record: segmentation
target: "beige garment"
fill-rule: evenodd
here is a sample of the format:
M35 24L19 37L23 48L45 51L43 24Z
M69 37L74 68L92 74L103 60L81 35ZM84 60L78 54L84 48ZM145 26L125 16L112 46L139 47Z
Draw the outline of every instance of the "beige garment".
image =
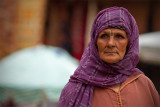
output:
M142 74L136 73L134 73L134 74L127 78L125 82L121 84L120 88L118 92L114 91L112 87L104 88L95 87L92 99L92 107L160 107L160 97L152 82L149 78Z

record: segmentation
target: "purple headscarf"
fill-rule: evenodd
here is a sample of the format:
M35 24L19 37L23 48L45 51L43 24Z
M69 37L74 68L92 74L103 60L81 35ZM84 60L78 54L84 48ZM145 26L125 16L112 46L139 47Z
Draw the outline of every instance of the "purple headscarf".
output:
M59 101L59 107L91 107L93 91L95 86L98 87L106 87L115 85L124 82L128 76L132 75L135 72L143 73L138 69L136 67L137 63L138 65L139 57L139 33L137 25L135 20L132 15L128 12L128 10L122 7L110 7L112 8L107 8L99 12L96 17L92 26L91 33L91 40L88 45L83 54L79 66L74 73L70 78L69 82L67 83L62 92ZM123 59L117 63L113 64L108 64L102 61L98 55L98 51L96 47L97 37L99 33L100 32L105 29L111 27L117 27L115 26L120 26L124 27L128 37L129 42L128 43L126 53Z

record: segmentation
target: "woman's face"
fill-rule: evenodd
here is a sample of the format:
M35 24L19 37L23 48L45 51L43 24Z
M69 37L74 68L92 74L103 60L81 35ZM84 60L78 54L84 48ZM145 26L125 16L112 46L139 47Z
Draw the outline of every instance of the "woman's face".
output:
M128 38L126 32L123 30L115 28L107 28L109 29L105 29L99 33L97 40L97 42L98 52L100 57L104 62L109 63L111 64L116 63L123 59L126 52L126 48L128 43Z

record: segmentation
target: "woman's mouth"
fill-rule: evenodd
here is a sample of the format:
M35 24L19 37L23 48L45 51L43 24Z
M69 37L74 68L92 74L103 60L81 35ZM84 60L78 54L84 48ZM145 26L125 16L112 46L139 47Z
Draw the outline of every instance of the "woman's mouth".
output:
M117 52L112 51L114 52L110 51L109 52L105 52L105 54L117 54Z

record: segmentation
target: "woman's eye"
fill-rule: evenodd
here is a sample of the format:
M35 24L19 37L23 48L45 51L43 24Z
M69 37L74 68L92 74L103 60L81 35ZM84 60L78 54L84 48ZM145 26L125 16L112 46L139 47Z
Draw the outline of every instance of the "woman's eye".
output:
M118 35L117 33L116 38L120 39L124 39L124 36L123 36L119 34Z
M99 37L101 38L105 38L109 35L106 34L103 34Z

